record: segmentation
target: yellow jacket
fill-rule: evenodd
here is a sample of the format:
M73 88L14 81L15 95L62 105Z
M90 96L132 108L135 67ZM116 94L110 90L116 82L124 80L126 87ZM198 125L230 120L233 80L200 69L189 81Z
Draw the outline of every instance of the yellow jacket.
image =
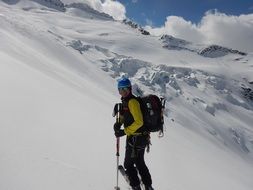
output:
M141 133L136 132L139 128L143 126L143 117L140 106L139 101L134 98L133 98L128 101L128 107L131 114L133 118L133 120L132 124L128 126L124 126L124 132L125 132L127 136L136 135L140 134Z

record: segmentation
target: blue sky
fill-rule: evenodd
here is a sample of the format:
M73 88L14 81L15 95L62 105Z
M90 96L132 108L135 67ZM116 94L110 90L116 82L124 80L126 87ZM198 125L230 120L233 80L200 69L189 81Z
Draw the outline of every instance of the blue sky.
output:
M126 16L129 18L142 25L151 25L156 27L164 25L167 16L173 16L171 15L182 17L186 20L198 24L201 20L201 19L205 14L206 11L216 9L220 12L229 15L235 15L237 16L242 14L246 14L253 13L253 0L117 0L121 3L126 7Z

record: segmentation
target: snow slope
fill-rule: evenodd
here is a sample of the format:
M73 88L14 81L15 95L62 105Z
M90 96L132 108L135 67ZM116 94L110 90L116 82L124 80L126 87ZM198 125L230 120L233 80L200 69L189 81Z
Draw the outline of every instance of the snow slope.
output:
M165 48L171 41L164 41L159 37L142 35L140 31L120 22L116 22L106 15L93 11L83 4L80 8L73 6L67 6L60 10L39 1L20 0L22 1L0 1L0 84L1 88L0 109L0 189L7 190L51 190L87 189L91 190L112 189L116 182L116 171L115 140L112 129L114 120L111 116L112 108L119 99L116 87L116 78L126 72L134 84L134 91L139 94L146 93L155 93L167 97L166 124L166 133L164 138L160 139L153 133L151 152L145 156L151 171L155 188L159 190L211 190L215 189L230 190L251 190L253 186L253 128L252 79L253 55L250 51L245 55L230 53L218 53L219 57L210 58L202 56L196 51L190 51L185 48L197 49L206 46L186 43L179 39L173 42L173 48ZM121 163L123 162L124 148L124 140L121 139ZM120 178L121 189L126 189L123 179Z

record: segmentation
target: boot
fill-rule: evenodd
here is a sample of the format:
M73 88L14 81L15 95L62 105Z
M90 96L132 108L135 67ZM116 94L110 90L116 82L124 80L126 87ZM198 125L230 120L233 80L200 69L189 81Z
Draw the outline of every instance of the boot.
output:
M139 184L138 186L132 187L132 190L141 190L141 188Z
M151 185L149 186L145 186L145 190L154 190L154 189Z

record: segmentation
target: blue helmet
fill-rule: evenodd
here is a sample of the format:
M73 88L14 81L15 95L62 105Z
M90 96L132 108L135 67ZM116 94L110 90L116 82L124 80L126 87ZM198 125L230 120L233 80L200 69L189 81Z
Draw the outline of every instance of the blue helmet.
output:
M118 88L124 88L131 87L131 83L129 79L124 77L118 80Z

